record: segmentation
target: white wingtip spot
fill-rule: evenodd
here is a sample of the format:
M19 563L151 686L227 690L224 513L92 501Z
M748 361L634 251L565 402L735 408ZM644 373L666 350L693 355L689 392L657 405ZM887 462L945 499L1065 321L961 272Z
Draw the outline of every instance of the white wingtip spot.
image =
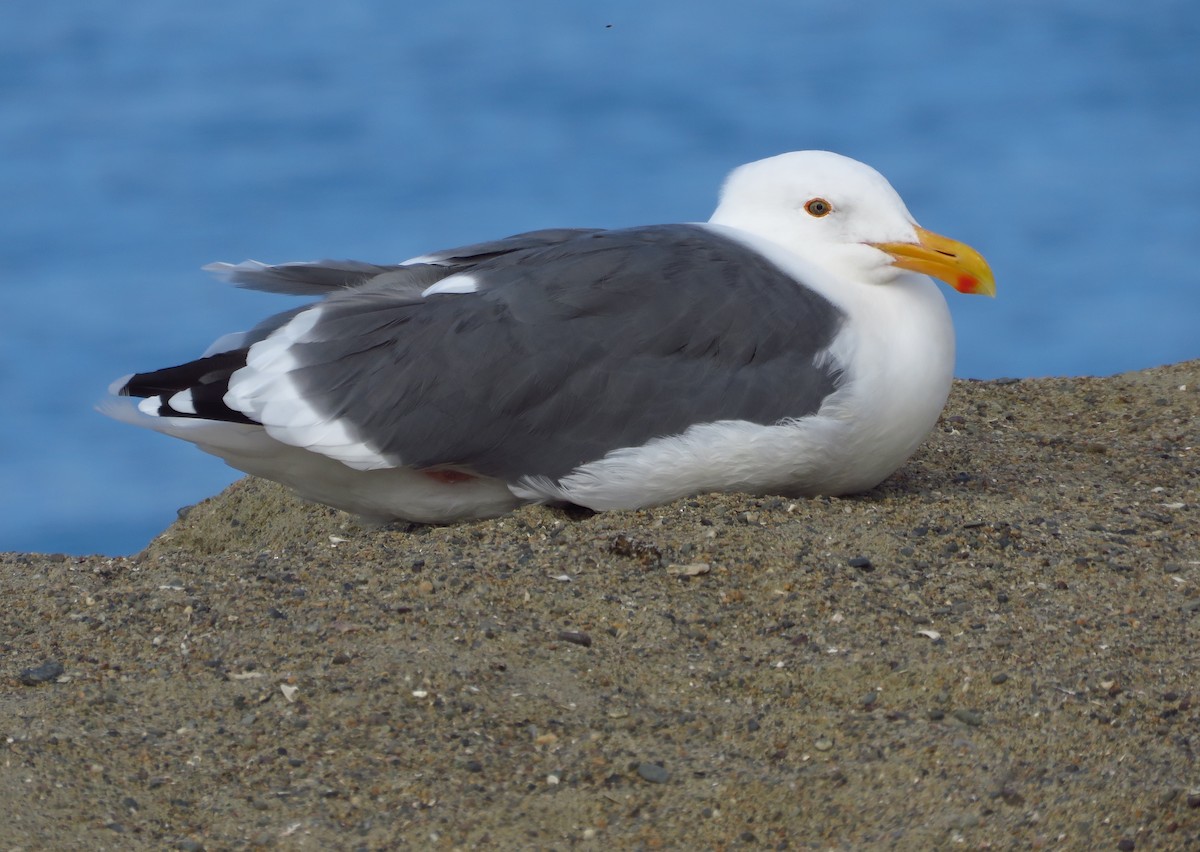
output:
M422 291L422 297L441 294L470 294L478 292L478 280L473 276L468 274L460 273L445 278Z
M159 417L159 409L161 405L161 400L159 396L152 396L140 400L137 404L138 410L144 414L155 417Z
M195 407L191 389L186 389L177 393L170 397L167 403L170 408L179 413L195 415L197 413Z

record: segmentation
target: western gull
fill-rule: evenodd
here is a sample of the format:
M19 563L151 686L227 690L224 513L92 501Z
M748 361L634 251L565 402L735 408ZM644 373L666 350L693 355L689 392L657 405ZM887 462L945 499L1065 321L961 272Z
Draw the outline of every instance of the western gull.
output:
M243 288L321 298L216 341L195 361L119 379L101 410L113 417L189 441L240 470L288 485L304 497L371 518L443 522L500 515L525 502L566 502L600 510L643 507L706 491L836 496L870 489L896 470L931 431L947 399L954 365L954 333L947 305L931 275L961 292L994 295L993 274L975 249L920 228L886 178L862 163L830 152L801 150L750 163L731 172L709 222L618 229L552 229L426 254L393 266L351 261L215 264L205 268Z

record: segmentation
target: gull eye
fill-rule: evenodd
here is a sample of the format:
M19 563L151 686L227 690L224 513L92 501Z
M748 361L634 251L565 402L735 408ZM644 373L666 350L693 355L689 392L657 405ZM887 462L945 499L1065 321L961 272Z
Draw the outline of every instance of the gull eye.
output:
M804 208L808 213L814 217L819 218L829 215L833 209L831 203L820 197L811 199L805 203Z

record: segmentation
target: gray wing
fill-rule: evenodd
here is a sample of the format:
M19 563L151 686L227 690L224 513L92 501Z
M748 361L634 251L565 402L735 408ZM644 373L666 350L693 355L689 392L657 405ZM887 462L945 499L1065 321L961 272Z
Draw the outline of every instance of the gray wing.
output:
M510 481L526 475L561 476L609 451L680 432L697 423L739 418L764 425L813 413L842 380L836 366L818 357L839 331L845 318L838 308L749 249L702 226L657 226L616 231L578 232L538 247L492 252L469 246L469 270L480 286L476 293L421 296L410 289L384 286L378 276L357 289L336 291L324 302L318 323L290 351L301 365L290 374L305 400L325 416L348 420L359 436L388 456L415 467L458 465Z
M269 265L251 259L237 264L221 263L208 264L202 268L239 287L279 294L307 296L324 296L334 291L359 286L375 277L398 268L355 261L327 260Z
M411 288L419 292L442 278L487 260L511 253L553 245L584 235L595 233L597 229L545 229L514 235L504 239L458 247L427 254L402 264L380 265L350 260L326 260L270 265L248 259L238 264L220 263L207 264L204 269L239 287L279 294L306 296L325 296L340 290L353 289L372 282L396 289Z
M401 264L381 265L349 260L327 260L269 265L251 259L237 264L212 263L203 268L235 286L278 294L325 297L360 290L372 294L363 309L369 314L375 305L422 304L421 292L442 279L490 260L556 245L581 237L599 233L599 229L545 229L513 235L504 239L468 245L431 253ZM267 317L248 331L229 333L211 344L201 358L178 366L130 375L117 392L140 397L163 395L162 416L193 416L237 422L254 422L223 404L223 397L232 373L244 365L248 348L282 327L312 305L304 305ZM184 389L192 389L197 411L193 413L171 410L165 398Z

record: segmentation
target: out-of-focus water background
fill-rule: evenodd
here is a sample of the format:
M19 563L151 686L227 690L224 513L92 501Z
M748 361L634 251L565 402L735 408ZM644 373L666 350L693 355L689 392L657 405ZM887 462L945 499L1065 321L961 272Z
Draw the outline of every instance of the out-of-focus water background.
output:
M222 286L198 270L206 262L349 257L388 263L447 246L548 226L614 226L707 219L722 177L734 165L789 150L826 147L868 162L888 176L923 225L976 245L993 264L1000 290L996 301L949 295L959 334L958 376L973 377L1105 374L1200 357L1200 6L1190 0L1065 0L999 3L771 0L671 0L392 3L381 0L212 0L202 3L6 0L0 10L0 381L7 407L0 428L0 550L131 553L174 519L177 508L211 495L239 475L188 445L110 421L91 410L111 380L125 373L178 363L199 353L211 339L294 303Z

